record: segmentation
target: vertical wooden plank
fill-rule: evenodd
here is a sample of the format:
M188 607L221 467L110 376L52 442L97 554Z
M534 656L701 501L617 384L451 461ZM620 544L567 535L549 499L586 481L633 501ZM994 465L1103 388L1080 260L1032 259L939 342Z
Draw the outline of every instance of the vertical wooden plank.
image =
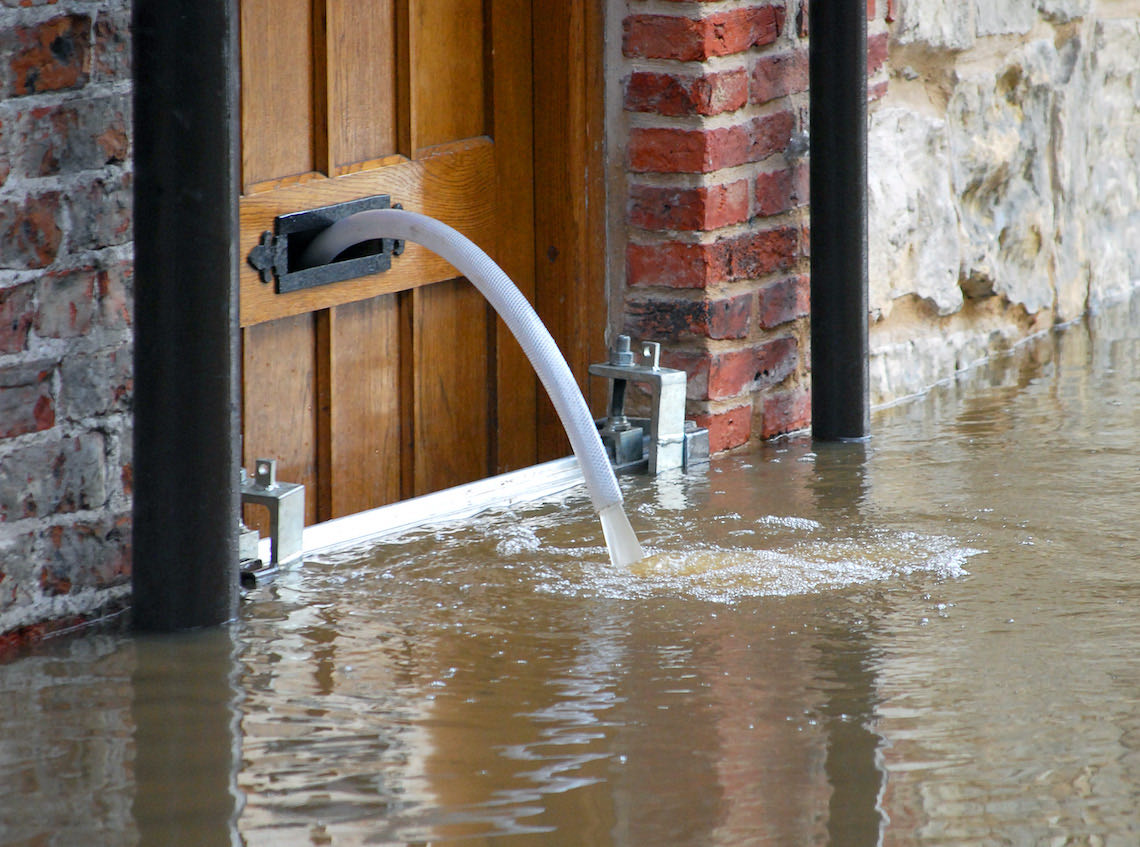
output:
M493 256L526 297L534 303L534 241L533 98L531 44L531 0L492 0L490 22L492 93L491 119L495 153L498 235ZM533 464L537 461L537 435L535 427L539 386L533 369L503 321L495 320L496 373L498 386L495 431L494 469L497 474Z
M332 397L331 436L331 518L338 517L376 507L400 499L400 462L399 319L396 295L388 295L338 307L332 313L330 347Z
M605 233L602 212L605 206L602 155L603 87L601 83L602 33L602 9L597 0L551 0L534 19L535 195L543 200L535 205L536 308L568 360L596 415L604 412L604 390L588 377L587 365L604 357L605 313L604 247ZM551 404L543 396L539 402L539 460L567 454L568 442Z
M315 422L316 456L316 489L307 495L315 501L316 521L325 521L332 518L333 480L333 467L332 444L334 429L333 340L335 317L335 309L325 309L313 313L314 326Z
M483 0L409 0L408 23L408 41L410 77L409 90L411 114L410 144L415 156L430 146L486 134L487 129L486 109L487 93L484 5Z
M397 149L396 92L397 87L395 50L396 34L396 12L393 0L373 0L363 3L358 0L327 0L328 13L329 136L333 164L341 167L394 154Z
M243 463L248 470L257 458L278 458L278 477L284 481L306 484L306 523L313 523L317 517L316 503L317 477L316 446L314 316L307 314L248 327L243 332ZM257 514L258 510L248 510L247 515Z
M401 399L400 418L400 498L405 499L415 496L416 414L417 405L416 394L416 359L414 355L418 306L418 288L397 293L399 361L399 395Z
M414 492L418 495L489 476L489 411L494 400L489 377L491 371L487 347L488 307L481 294L463 278L419 288L414 296L413 353L415 359Z
M313 143L314 110L313 95L313 36L310 0L242 0L240 8L242 64L242 182L245 187L264 181L306 172L314 168Z

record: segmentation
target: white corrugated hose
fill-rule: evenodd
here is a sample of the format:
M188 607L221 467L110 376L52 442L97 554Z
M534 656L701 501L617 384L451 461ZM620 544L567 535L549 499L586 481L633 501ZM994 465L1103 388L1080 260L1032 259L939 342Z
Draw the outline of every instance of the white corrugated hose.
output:
M590 499L599 516L613 565L627 567L643 559L643 551L624 511L622 494L592 417L568 365L543 323L522 293L490 257L465 236L444 223L424 215L399 209L361 211L336 223L316 237L300 259L303 268L326 264L348 248L363 241L385 238L409 240L421 244L447 260L485 296L519 342L551 398L582 468Z

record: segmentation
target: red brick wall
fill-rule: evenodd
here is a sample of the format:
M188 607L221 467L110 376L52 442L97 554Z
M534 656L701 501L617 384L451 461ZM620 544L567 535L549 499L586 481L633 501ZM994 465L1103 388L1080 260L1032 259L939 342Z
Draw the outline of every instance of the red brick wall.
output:
M131 152L129 4L124 0L95 3L71 0L43 3L6 1L0 19L0 634L39 624L44 620L93 613L124 593L129 574L131 335Z
M619 150L625 161L624 224L616 240L625 253L620 329L637 339L662 341L664 363L689 372L689 416L709 427L712 449L723 450L805 427L810 423L809 330L809 189L806 135L808 128L808 41L807 0L741 3L737 0L708 0L684 4L663 0L627 0L623 5L621 94L625 129ZM886 31L875 23L870 47L871 97L885 90ZM867 0L869 20L888 14L886 0Z

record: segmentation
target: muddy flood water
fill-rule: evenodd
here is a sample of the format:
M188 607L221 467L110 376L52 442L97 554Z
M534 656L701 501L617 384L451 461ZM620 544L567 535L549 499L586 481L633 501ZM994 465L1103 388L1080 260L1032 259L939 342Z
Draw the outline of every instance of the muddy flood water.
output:
M802 436L714 462L707 473L623 480L632 522L654 556L630 573L614 572L583 493L320 558L247 595L239 623L223 631L164 639L105 633L51 641L0 666L0 839L3 845L426 845L1136 845L1140 834L1140 299L1091 321L1045 337L924 397L875 413L869 444L823 445Z

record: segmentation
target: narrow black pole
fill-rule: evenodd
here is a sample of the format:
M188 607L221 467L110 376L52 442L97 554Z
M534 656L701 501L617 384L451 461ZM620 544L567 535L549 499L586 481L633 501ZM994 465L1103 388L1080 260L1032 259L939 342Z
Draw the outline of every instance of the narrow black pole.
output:
M220 624L236 616L239 578L237 528L238 501L237 348L237 210L238 80L236 0L135 0L133 7L135 204L135 300L133 610L137 628L154 631L174 631Z
M822 440L862 439L869 434L868 366L867 153L867 33L866 0L809 0L810 49L811 329L813 436Z

